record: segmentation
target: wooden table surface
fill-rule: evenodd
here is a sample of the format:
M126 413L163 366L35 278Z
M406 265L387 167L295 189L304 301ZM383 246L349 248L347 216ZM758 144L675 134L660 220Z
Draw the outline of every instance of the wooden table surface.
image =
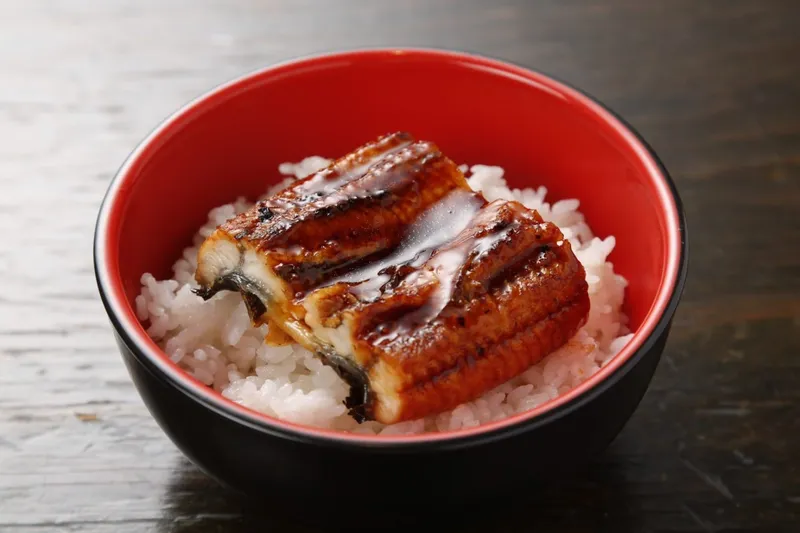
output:
M184 459L147 414L123 367L96 290L91 263L92 234L97 209L111 177L132 147L161 119L189 99L230 78L286 58L336 49L383 45L435 46L478 52L549 72L594 94L628 119L654 146L674 176L684 200L690 231L691 261L689 283L658 373L639 410L609 450L583 473L498 514L487 510L449 511L468 519L449 523L460 531L800 532L800 186L800 1L732 0L481 1L477 0L330 1L250 0L30 1L0 2L0 273L0 531L106 533L196 531L319 531L279 512L268 513L213 484ZM357 520L357 511L345 510L342 517Z

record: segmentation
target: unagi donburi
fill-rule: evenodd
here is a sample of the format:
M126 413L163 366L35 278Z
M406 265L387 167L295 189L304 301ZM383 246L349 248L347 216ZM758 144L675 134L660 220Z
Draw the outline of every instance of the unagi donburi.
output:
M253 205L243 200L214 210L187 253L175 266L175 279L161 282L146 274L137 304L141 320L150 320L150 333L179 365L236 402L277 417L312 425L366 433L411 433L471 427L537 406L565 392L590 376L626 343L628 335L621 309L625 283L606 259L615 242L595 238L574 200L544 203L545 190L509 190L498 167L459 167L432 142L413 139L408 133L393 133L369 143L334 161L316 157L281 167L291 177Z

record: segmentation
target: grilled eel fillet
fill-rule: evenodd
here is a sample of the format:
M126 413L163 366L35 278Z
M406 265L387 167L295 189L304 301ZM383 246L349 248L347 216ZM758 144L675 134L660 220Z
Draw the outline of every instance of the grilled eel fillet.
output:
M413 140L407 133L395 133L364 146L221 225L200 247L196 276L201 297L209 298L222 289L240 291L255 324L268 322L333 366L352 388L347 402L354 417L390 424L448 410L473 399L524 371L571 338L587 319L589 302L584 270L558 228L515 201L488 201L469 188L461 171L431 143Z

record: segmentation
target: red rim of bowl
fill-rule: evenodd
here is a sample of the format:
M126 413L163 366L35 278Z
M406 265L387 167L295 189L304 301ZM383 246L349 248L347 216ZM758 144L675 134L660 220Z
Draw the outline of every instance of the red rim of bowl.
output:
M650 147L632 127L594 98L550 76L502 61L473 54L443 50L412 48L387 48L354 50L299 58L258 70L221 85L190 102L165 120L135 148L111 182L99 212L95 234L94 251L95 272L101 297L115 329L133 354L152 372L218 413L254 428L291 439L364 446L400 446L437 442L453 447L502 437L557 418L591 400L616 381L648 351L668 327L682 292L688 264L685 222L678 193L665 168ZM117 235L109 231L118 227L121 216L119 198L125 194L128 182L138 169L144 157L165 136L179 128L204 106L254 79L285 74L297 69L370 55L377 56L415 55L422 58L455 61L490 70L496 75L510 77L554 91L573 100L611 125L645 165L667 219L668 245L666 270L661 280L656 299L634 336L609 363L577 387L533 409L472 428L414 435L363 435L313 427L278 419L250 409L230 400L198 381L173 363L147 334L125 296L116 251Z

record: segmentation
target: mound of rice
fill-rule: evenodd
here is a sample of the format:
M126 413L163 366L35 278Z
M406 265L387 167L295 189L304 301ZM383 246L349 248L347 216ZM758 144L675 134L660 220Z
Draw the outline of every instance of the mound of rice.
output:
M358 424L347 413L343 403L349 389L335 372L306 350L296 345L276 347L263 344L267 326L253 328L241 297L238 293L222 292L207 302L192 293L198 246L224 221L252 206L244 199L215 208L209 213L208 222L195 235L193 244L173 266L173 279L158 281L149 273L141 277L142 289L136 300L138 318L148 326L147 332L164 350L169 357L197 379L221 392L226 397L245 406L278 418L308 425L367 434L407 434L468 428L533 408L577 386L610 360L631 338L621 309L626 281L606 259L616 244L613 235L603 239L595 237L578 208L580 203L575 199L562 200L552 204L545 202L546 188L511 190L506 185L503 168L480 165L469 167L461 165L473 189L482 191L487 200L516 199L560 227L586 270L591 306L587 324L567 344L521 375L479 398L440 415L388 426L373 422ZM315 156L296 164L284 163L278 168L287 178L264 195L269 196L296 178L302 178L329 164L329 160Z

